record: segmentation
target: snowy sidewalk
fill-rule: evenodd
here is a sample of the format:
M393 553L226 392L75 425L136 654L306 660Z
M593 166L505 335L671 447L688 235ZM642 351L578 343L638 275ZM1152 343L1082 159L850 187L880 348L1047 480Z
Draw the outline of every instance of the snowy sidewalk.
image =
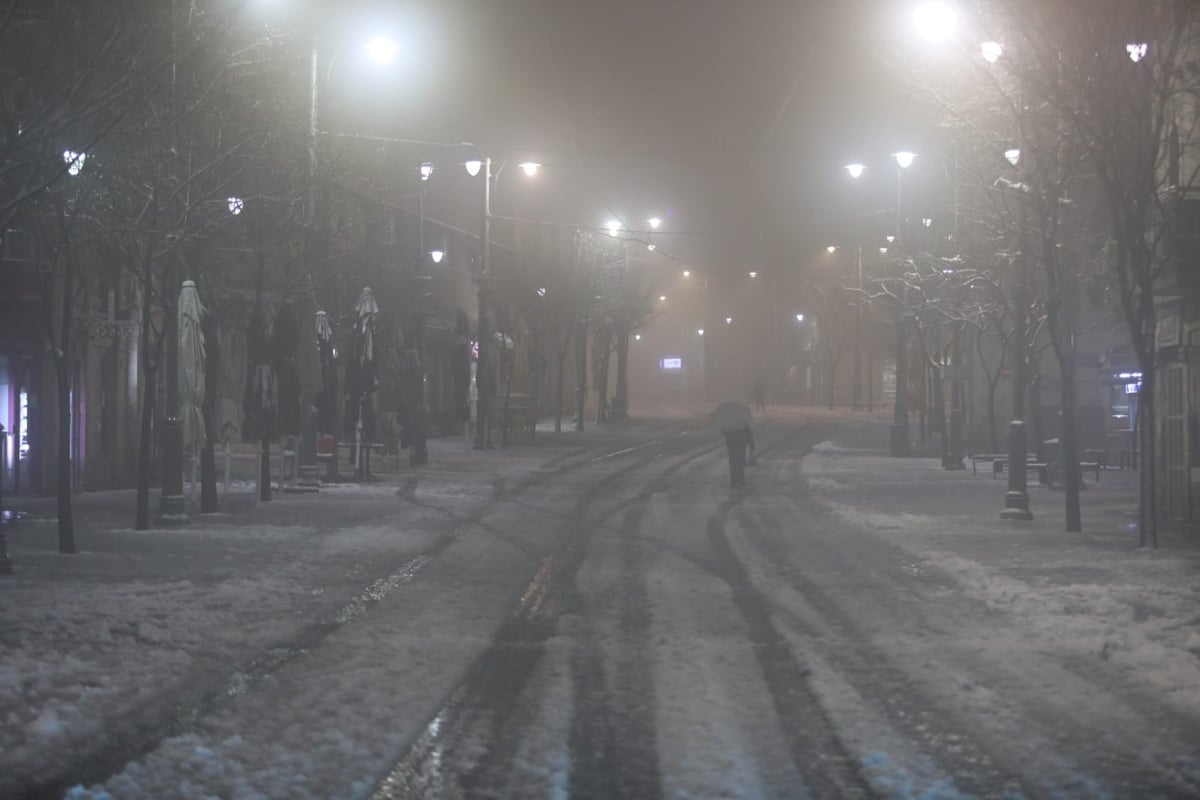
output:
M1064 532L1064 492L1041 486L1032 475L1029 490L1034 521L1000 520L1007 480L991 478L991 470L946 472L935 458L892 459L886 452L887 425L874 420L846 426L834 440L817 446L800 468L812 494L836 516L905 550L913 559L912 569L936 571L953 578L962 590L994 611L1011 615L1016 630L1083 658L1104 660L1184 713L1200 716L1200 541L1182 532L1161 531L1159 550L1139 549L1136 525L1137 494L1136 472L1103 470L1099 486L1089 479L1081 500L1084 533Z

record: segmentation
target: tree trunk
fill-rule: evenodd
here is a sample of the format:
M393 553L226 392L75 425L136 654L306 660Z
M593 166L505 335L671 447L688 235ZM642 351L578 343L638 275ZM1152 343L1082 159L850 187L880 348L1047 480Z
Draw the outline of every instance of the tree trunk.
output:
M1158 549L1156 486L1156 448L1154 427L1156 395L1155 382L1155 357L1151 351L1141 362L1143 378L1138 406L1137 437L1140 444L1139 467L1139 546Z
M138 450L135 530L147 530L149 525L150 463L151 463L152 424L155 411L157 394L157 368L151 363L148 352L143 359L143 395ZM144 334L143 343L148 338L149 326L144 324L143 329ZM150 312L144 309L143 316L147 320Z
M608 422L608 402L607 398L608 376L611 351L611 333L607 326L598 329L596 340L594 344L595 360L597 369L595 390L597 395L597 404L595 422L600 423Z
M556 353L557 362L556 379L555 426L555 433L561 433L562 429L565 374L565 367L566 347Z
M616 338L616 346L617 366L615 396L614 406L612 410L613 418L619 420L628 418L628 361L629 335L628 331L621 331Z
M219 358L218 333L215 318L210 312L201 323L206 343L205 396L202 412L206 430L206 442L200 453L201 489L200 513L216 513L219 507L216 483L216 472L214 446L216 398L219 390L220 363Z
M828 361L829 367L828 371L829 379L829 383L827 396L828 400L828 408L832 411L835 407L836 375L837 361L834 355L833 347L831 342L829 353Z
M506 369L506 384L501 423L501 448L506 449L508 441L509 420L511 393L513 380L514 365L510 359ZM506 357L502 354L502 364ZM515 349L514 354L511 358L515 360Z
M1067 531L1081 532L1080 490L1081 486L1077 429L1076 424L1076 395L1074 353L1074 347L1068 347L1060 363L1061 376L1062 446L1061 451L1063 462L1065 490L1066 494L1065 523Z
M587 370L587 343L588 325L587 320L581 320L578 324L576 339L576 364L577 370L575 424L575 431L583 431L586 402L587 382L586 378Z
M71 392L69 362L65 349L68 343L60 340L60 347L55 358L55 372L58 391L57 396L58 427L57 481L58 551L63 554L73 554L77 552L74 534L71 495ZM69 324L69 315L63 322L64 334ZM70 300L64 299L64 313ZM72 281L67 280L68 287Z

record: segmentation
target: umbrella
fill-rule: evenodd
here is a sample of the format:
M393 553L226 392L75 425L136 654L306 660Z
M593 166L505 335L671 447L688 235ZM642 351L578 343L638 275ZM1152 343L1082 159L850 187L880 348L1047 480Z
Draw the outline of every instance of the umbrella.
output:
M332 434L335 428L337 379L336 370L336 361L334 357L334 335L326 311L316 311L316 338L319 355L322 380L322 386L316 397L318 424L318 431L321 435Z
M752 417L751 409L744 404L733 402L723 402L717 406L710 415L710 419L717 428L724 432L739 430L746 427L750 424Z
M183 282L178 302L179 348L179 386L183 417L184 442L190 445L194 454L207 443L203 409L205 394L205 340L201 327L201 318L205 313L194 281L188 280Z

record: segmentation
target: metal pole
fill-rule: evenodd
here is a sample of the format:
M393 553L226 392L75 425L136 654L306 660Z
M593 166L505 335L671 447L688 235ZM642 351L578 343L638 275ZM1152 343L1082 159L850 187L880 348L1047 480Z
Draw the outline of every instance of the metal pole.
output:
M479 350L477 366L477 422L474 449L492 450L492 445L489 414L491 379L489 368L490 348L489 312L488 305L489 283L491 279L490 258L490 244L492 160L489 156L483 160L484 182L482 201L481 266L478 285L478 321L477 325Z
M901 284L899 293L896 325L895 388L894 415L891 430L890 451L893 456L904 457L910 454L908 431L908 419L909 413L907 391L907 352L908 338L905 302L906 292L904 283L903 264L901 259ZM903 168L898 166L897 177L897 200L895 241L898 249L901 241L902 215L902 182Z
M1013 416L1009 426L1008 473L1008 483L1004 507L1000 515L1004 519L1032 519L1027 488L1026 461L1027 445L1025 427L1027 383L1028 379L1027 358L1028 252L1024 197L1020 197L1019 202L1019 253L1017 284L1014 300L1016 308L1016 330L1013 337L1016 350L1013 361Z
M863 276L862 245L860 241L857 246L857 260L858 294L855 298L855 328L853 366L854 371L853 394L853 408L857 410L862 408L863 402L863 394L861 360L862 307Z

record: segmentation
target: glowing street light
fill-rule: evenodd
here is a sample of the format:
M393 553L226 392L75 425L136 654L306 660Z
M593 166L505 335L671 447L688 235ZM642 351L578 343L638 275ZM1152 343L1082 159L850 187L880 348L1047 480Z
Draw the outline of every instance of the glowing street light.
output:
M879 249L880 254L887 254L888 250L888 247L884 246L880 246Z
M921 3L914 11L913 21L918 32L925 40L931 43L939 43L948 40L954 33L957 23L957 12L952 6L939 0Z
M902 150L893 154L900 168L905 169L911 166L917 156L916 154L910 151Z
M232 196L227 199L227 205L230 213L235 216L240 214L244 209L244 201L241 197Z
M646 221L648 222L652 230L657 230L662 223L662 219L657 217L652 217Z
M547 293L546 287L538 287L536 291L538 297L545 297Z
M1019 148L1009 148L1004 153L1005 158L1014 168L1018 164L1021 152Z
M1148 43L1130 43L1126 45L1126 51L1130 59L1135 63L1140 62L1148 53Z
M758 274L757 271L750 271L748 275L751 279L756 278Z
M616 220L610 220L603 226L607 229L609 236L616 237L621 228L620 222Z
M697 332L699 336L703 336L705 332L706 331L702 328L701 328L697 330Z
M733 319L731 318L733 317L726 317L724 322L728 325L732 324Z
M825 248L828 253L832 253L836 252L838 246L834 245L829 245Z
M1003 47L1001 43L993 41L987 41L980 44L981 54L985 61L989 63L994 63L999 60L1003 52Z
M643 336L639 333L635 333L634 336L635 341L640 341L642 337Z
M805 317L806 316L802 313L797 313L795 316L797 322L803 322Z
M647 246L647 250L652 252L656 250L656 245L652 243L648 243Z
M658 299L659 299L660 302L665 302L668 298L664 295L660 295Z
M691 275L691 271L686 269L682 271L682 276L685 278L689 278Z
M483 164L482 160L478 158L472 158L464 162L464 166L469 176L476 177L482 168Z
M845 169L852 178L856 179L862 176L865 170L865 166L860 163L853 163L845 165Z
M73 176L77 176L81 171L87 158L87 154L70 150L64 150L63 155L64 163L68 165L67 170L69 175Z
M890 244L894 242L895 238L895 236L891 234L889 234L885 236L886 241Z
M366 46L367 53L372 60L379 64L387 64L394 60L400 49L400 45L394 40L388 37L383 36L379 36L371 39Z
M522 169L526 176L531 177L535 176L541 168L542 164L532 161L526 161L520 163L518 166Z
M432 261L436 264L441 263L445 255L444 251L440 250L434 250L430 252L430 256Z
M430 178L434 169L434 165L430 162L422 162L419 168L420 178L423 181L428 181Z

